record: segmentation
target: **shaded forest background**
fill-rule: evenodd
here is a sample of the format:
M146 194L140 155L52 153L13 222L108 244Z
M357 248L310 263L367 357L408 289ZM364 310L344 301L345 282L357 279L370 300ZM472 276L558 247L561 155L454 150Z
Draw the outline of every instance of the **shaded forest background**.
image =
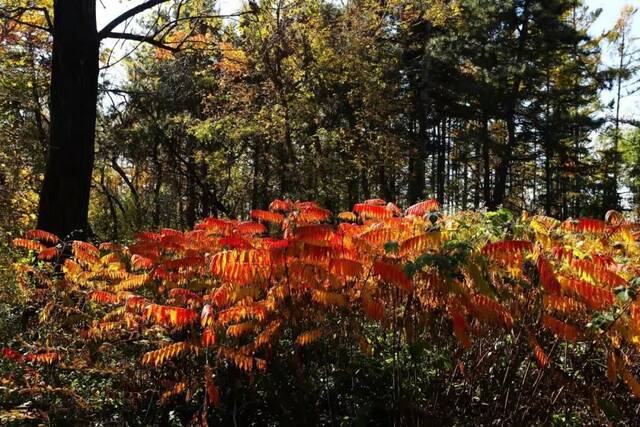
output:
M615 26L597 37L588 32L600 13L575 0L348 1L344 2L266 0L247 4L235 16L219 17L214 1L169 1L126 23L140 37L130 42L124 59L103 48L100 58L103 75L117 62L125 70L120 79L100 81L95 157L89 213L92 233L103 239L125 239L138 229L164 227L187 228L206 215L239 216L254 208L264 208L272 198L313 199L332 210L348 210L359 200L378 197L404 205L433 196L448 210L509 208L543 213L560 218L603 215L608 209L635 210L640 202L640 135L637 118L620 115L620 101L638 90L638 46L631 33L635 9L626 6ZM49 88L52 37L46 28L53 2L3 1L0 5L3 16L0 40L0 200L3 241L34 227L49 138ZM604 106L599 95L606 89L615 95L611 104ZM603 54L615 55L617 67L604 65Z

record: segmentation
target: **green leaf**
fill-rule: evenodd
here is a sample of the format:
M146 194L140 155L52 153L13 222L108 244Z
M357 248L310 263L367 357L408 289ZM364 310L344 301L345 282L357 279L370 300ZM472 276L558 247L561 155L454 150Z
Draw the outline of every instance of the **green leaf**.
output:
M633 300L633 298L630 292L630 289L628 289L623 286L619 286L614 288L613 291L617 300L623 303L626 303L632 300Z
M476 286L479 291L483 294L495 298L496 294L490 283L486 280L479 265L475 262L471 262L466 265L466 270L471 279Z
M384 247L385 253L395 253L399 252L399 245L397 241L389 241L384 244Z
M602 398L598 398L598 404L600 408L608 419L612 421L616 420L622 417L622 413L620 411L612 402L606 399Z

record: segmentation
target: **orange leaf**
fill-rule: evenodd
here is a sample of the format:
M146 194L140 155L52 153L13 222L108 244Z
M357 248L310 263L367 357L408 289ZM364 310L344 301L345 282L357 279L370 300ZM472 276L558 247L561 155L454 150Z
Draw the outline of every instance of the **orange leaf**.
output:
M351 260L342 258L335 258L330 260L330 271L337 276L342 277L358 277L362 272L362 264L356 261Z
M538 267L540 278L540 282L548 293L556 295L560 293L560 284L557 279L551 265L544 256L545 255L540 254L538 261Z
M535 337L531 336L530 339L530 344L532 348L534 353L534 357L535 357L540 367L544 369L548 365L550 360L548 356L544 351L537 341Z
M272 211L286 211L284 212L290 211L293 207L293 203L289 200L285 200L275 199L269 206L269 210Z
M316 341L323 335L323 331L320 329L312 329L314 330L307 331L300 334L296 339L296 345L301 346L305 346L312 343Z
M13 240L13 245L16 247L21 247L29 250L40 251L47 249L45 245L39 242L33 240L27 239L17 238Z
M268 222L279 224L284 220L284 216L279 213L261 210L251 210L249 215L253 218Z
M571 342L576 342L578 338L578 330L573 326L563 322L555 318L548 315L543 315L542 320L542 326L548 329L560 338L566 341Z
M43 260L49 261L57 257L58 255L58 248L54 246L41 250L38 255L38 259Z
M355 205L354 206L353 211L359 214L361 218L368 219L372 219L381 220L393 217L393 211L389 210L384 206L365 204L360 203Z
M492 299L482 294L476 294L471 297L471 302L474 313L477 317L486 321L496 321L507 329L511 329L513 326L513 318L506 308Z
M373 268L373 273L379 276L384 281L398 285L402 289L409 291L414 290L410 280L399 266L381 261L375 261Z
M331 241L334 236L334 232L331 226L327 225L313 224L315 225L306 225L300 226L295 230L295 234L296 238L306 242Z
M169 360L187 352L192 351L197 354L199 349L198 347L186 342L175 342L177 343L170 344L157 350L148 352L143 355L142 362L144 364L152 364L156 366L161 365L165 360Z
M406 210L406 214L411 215L418 216L422 216L426 213L440 210L440 207L438 201L434 199L430 199L432 200L428 200L420 202L411 206Z
M630 371L626 368L623 368L622 373L623 378L624 380L627 384L633 394L638 398L640 398L640 384Z
M214 331L209 329L207 329L202 333L201 340L201 345L204 349L205 348L213 346L216 342L216 336Z
M208 365L205 369L205 387L206 387L208 403L216 407L219 405L219 392L216 386L213 381L213 373L210 367Z
M25 233L25 237L29 239L35 239L54 244L56 244L61 240L57 236L47 231L41 230L35 229L37 230L31 230Z
M580 218L576 220L567 220L562 224L562 228L569 231L581 233L587 232L597 234L605 232L607 228L607 224L603 221L595 219L585 218Z
M252 235L265 233L267 230L263 224L255 222L250 221L246 221L241 223L237 225L237 230L240 234L247 235Z
M55 352L46 352L48 353L28 354L24 356L24 360L39 364L45 364L50 365L60 360L59 354Z
M562 285L583 299L590 308L597 310L606 308L614 304L614 298L613 294L610 290L597 287L581 280L568 277L562 277Z
M364 311L371 319L381 322L384 318L384 303L380 299L364 296L362 300L362 303Z
M523 240L510 240L506 241L501 241L485 245L482 252L488 255L493 255L499 253L506 253L513 254L527 252L533 250L533 245L531 242Z
M610 350L608 354L607 361L607 378L611 384L615 385L617 381L617 372L618 362L617 357L614 350Z
M114 294L104 291L93 291L88 294L89 299L103 304L113 304L118 302L119 298Z
M469 326L466 320L461 313L456 310L451 313L452 317L452 321L453 329L454 333L464 348L468 348L472 345L468 337L467 332L469 330Z

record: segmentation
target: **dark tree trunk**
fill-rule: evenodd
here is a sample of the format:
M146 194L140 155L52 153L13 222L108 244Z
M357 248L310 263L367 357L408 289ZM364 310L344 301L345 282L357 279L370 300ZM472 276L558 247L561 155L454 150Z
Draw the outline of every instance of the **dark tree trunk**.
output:
M267 205L267 202L265 198L265 186L263 183L266 179L263 175L263 166L264 154L262 150L261 142L257 141L254 143L252 169L252 190L251 205L252 209L266 209Z
M100 185L104 192L109 208L111 216L112 222L112 231L110 239L114 241L118 238L119 234L118 229L118 220L117 213L114 201L115 197L111 194L109 189L105 182L105 172L103 167L100 176Z
M362 188L362 192L364 199L369 199L371 198L371 194L369 185L369 181L368 177L367 172L366 170L361 170L360 175L360 180Z
M385 201L395 202L395 195L393 191L391 191L388 178L387 177L385 166L382 165L378 167L378 184L380 189L380 193L382 197Z
M426 113L422 102L416 94L415 107L416 113L418 117L417 124L417 132L415 132L415 139L413 142L414 146L409 157L408 197L409 204L413 204L425 198L425 192L426 154L427 126L425 118Z
M471 168L473 174L474 184L473 205L473 209L476 210L480 207L481 187L481 172L482 168L481 164L482 154L482 143L481 138L476 138L474 150L474 155L476 159L478 159L475 165L475 170L473 166Z
M552 208L555 198L553 187L553 176L552 172L551 163L552 155L551 150L547 142L547 146L545 150L545 188L546 192L545 197L545 215L549 216L553 216Z
M463 182L461 200L461 204L462 210L466 210L468 201L469 183L469 179L468 175L469 171L469 164L467 159L465 157L463 167L463 178L462 176Z
M482 143L483 173L483 197L485 206L487 209L491 209L492 198L491 197L491 178L490 155L490 139L488 118L483 115L482 124Z
M54 19L50 109L51 120L49 153L44 181L40 196L38 228L66 237L73 233L75 238L86 238L88 231L88 208L94 156L99 47L96 25L95 0L54 0Z
M155 169L155 178L153 194L153 205L152 224L154 229L158 228L160 224L161 206L161 193L163 174L163 170L162 163L159 156L160 145L159 136L155 134L154 138L153 161Z
M489 209L494 210L503 203L506 195L507 181L512 160L512 155L515 151L516 147L516 108L519 102L520 94L520 86L523 78L522 73L516 73L512 82L509 95L505 102L504 115L503 117L506 123L507 129L507 143L502 149L499 161L495 171L495 179L493 195ZM525 46L528 36L528 31L530 15L530 0L525 0L522 6L522 19L515 18L515 28L521 25L518 37L518 44L516 54L514 60L514 64L520 64L524 53Z
M416 153L411 153L408 164L408 190L407 195L409 204L413 204L424 198L425 174L425 160L420 159L422 153L414 154Z
M515 120L513 107L511 105L507 110L506 118L507 132L507 138L506 145L502 146L502 151L499 162L496 168L495 175L495 179L494 192L489 209L494 210L503 203L506 193L506 186L511 160L513 150L516 143L515 128Z
M203 218L210 217L212 209L211 192L208 190L206 182L201 182L202 190L200 196L200 200L202 208L201 214ZM208 168L205 162L201 161L199 165L200 169L200 174L203 179L206 179L208 172Z
M436 198L442 207L444 206L445 198L445 182L447 170L446 169L446 157L447 151L445 135L445 124L443 120L441 124L437 125L438 132L437 136L438 150L437 164L436 181L437 179Z
M187 198L185 212L185 221L186 225L190 230L194 227L197 215L196 211L197 207L197 202L195 169L195 162L192 156L190 156L186 168L187 168L186 181L186 194Z

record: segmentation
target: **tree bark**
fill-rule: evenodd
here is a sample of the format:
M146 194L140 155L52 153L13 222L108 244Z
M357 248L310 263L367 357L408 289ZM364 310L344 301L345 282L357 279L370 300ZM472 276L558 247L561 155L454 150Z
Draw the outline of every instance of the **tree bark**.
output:
M515 121L513 105L512 103L507 109L506 117L505 117L507 128L507 139L506 143L502 148L500 159L495 171L495 180L494 191L489 210L495 210L503 203L506 193L506 185L511 162L512 153L516 143L515 126Z
M99 44L97 33L95 0L55 0L51 83L50 94L51 106L50 143L46 171L40 197L38 228L51 232L63 238L86 238L89 232L88 221L88 209L94 153L98 72Z
M503 204L506 194L506 188L507 180L512 160L512 155L516 148L516 108L520 100L520 86L523 77L521 72L517 72L514 76L509 93L504 105L504 118L507 128L507 142L501 151L498 164L495 171L495 180L493 196L488 210L495 210L499 206ZM517 48L514 60L514 64L521 64L525 46L528 37L528 33L530 14L530 0L525 0L522 6L522 13L521 26L517 40ZM515 13L514 24L514 29L517 29L520 20L518 14L519 13Z
M425 188L426 184L425 180L426 166L426 149L427 131L426 114L423 103L418 94L417 94L414 101L417 118L417 130L414 134L413 146L409 158L408 197L409 204L413 204L425 198Z
M441 121L436 125L438 130L437 139L438 146L437 161L437 167L436 178L437 180L436 197L441 206L444 206L445 200L445 183L447 170L446 169L446 157L447 151L445 135L445 122Z
M490 210L492 201L491 192L491 177L490 154L490 144L489 125L487 116L483 114L482 123L482 150L483 168L482 166L483 174L483 196L485 207Z

